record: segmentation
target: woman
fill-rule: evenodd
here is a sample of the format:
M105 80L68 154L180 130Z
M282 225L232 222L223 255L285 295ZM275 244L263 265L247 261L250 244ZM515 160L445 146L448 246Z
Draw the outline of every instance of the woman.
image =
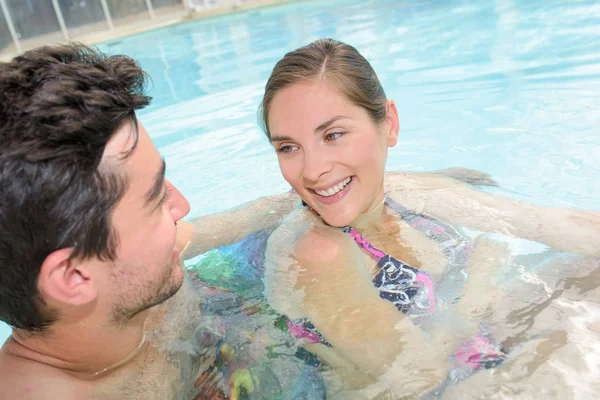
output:
M287 327L291 333L304 341L306 347L338 371L347 384L359 386L385 376L391 365L395 366L393 380L403 382L403 394L410 397L441 389L440 384L454 382L482 367L490 368L501 363L505 356L504 350L480 324L487 309L500 300L496 285L488 279L506 256L505 247L484 237L472 240L455 227L463 226L485 232L497 232L541 242L560 250L594 256L599 256L600 213L547 208L496 196L477 190L457 180L438 175L414 176L401 174L388 178L384 191L384 170L388 149L396 144L399 131L398 114L393 100L388 100L372 67L353 47L330 39L322 39L287 54L275 67L267 83L262 104L262 117L266 134L275 149L283 176L304 203L288 216L270 238L266 255L267 264L266 281L268 299L275 309L288 317ZM453 287L446 287L445 299L436 294L452 276L469 275L458 304L450 304L460 297ZM466 317L471 324L459 331L444 328L441 320L449 315Z
M187 265L197 291L204 299L202 308L204 316L221 315L220 324L221 356L217 357L214 364L198 382L199 398L216 398L213 392L220 387L222 397L234 398L236 392L244 391L251 394L251 398L281 398L302 397L303 392L311 399L324 398L324 392L318 372L319 366L314 357L299 349L297 355L281 353L277 348L298 346L289 335L280 333L280 327L285 328L285 321L270 310L263 297L264 258L267 239L282 217L293 211L295 202L299 200L297 194L291 192L281 195L262 198L244 205L235 210L196 218L192 224L182 222L178 224L178 232L187 239L194 234L185 251L184 258L191 258L216 246L220 249L206 253L196 265ZM429 173L387 173L390 178L409 175L418 180L435 175L451 176L456 179L479 185L496 185L489 175L460 167ZM203 326L198 329L212 338L216 332ZM254 386L253 381L260 381L262 385ZM221 374L212 373L216 368ZM230 228L235 225L236 231Z

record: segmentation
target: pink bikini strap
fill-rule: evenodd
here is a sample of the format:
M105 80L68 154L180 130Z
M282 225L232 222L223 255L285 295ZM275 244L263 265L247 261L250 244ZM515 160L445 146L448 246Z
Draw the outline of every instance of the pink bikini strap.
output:
M353 228L349 227L345 227L344 232L348 233L355 241L361 248L369 254L377 261L381 260L386 254L380 250L376 248L366 239L359 233Z

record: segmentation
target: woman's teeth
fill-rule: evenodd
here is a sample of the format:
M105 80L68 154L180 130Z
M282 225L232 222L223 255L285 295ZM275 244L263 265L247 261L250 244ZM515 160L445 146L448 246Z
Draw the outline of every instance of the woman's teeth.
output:
M321 196L325 197L329 197L334 195L346 187L351 180L350 176L343 181L336 185L326 190L315 190L315 192Z

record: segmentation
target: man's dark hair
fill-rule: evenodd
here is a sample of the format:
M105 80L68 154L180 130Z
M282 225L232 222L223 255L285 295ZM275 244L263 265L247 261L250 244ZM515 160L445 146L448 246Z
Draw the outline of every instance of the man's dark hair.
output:
M113 134L127 119L136 122L135 111L149 104L151 98L144 94L147 77L135 61L125 56L107 56L96 50L79 44L69 44L55 47L44 47L29 51L7 63L0 64L0 319L17 328L33 331L42 331L56 319L55 313L46 306L40 296L37 285L41 264L51 252L64 248L74 248L72 258L78 257L84 259L95 257L105 260L115 260L117 240L111 224L111 212L126 190L126 178L109 168L99 168L105 147ZM134 132L137 143L137 128Z

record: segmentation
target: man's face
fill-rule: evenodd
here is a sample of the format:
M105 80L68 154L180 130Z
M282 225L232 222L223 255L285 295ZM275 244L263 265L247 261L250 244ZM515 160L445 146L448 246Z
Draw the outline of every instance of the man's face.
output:
M112 222L117 238L117 259L108 266L107 292L111 298L107 300L112 304L113 318L117 321L124 321L153 306L161 303L175 294L183 283L183 271L180 265L179 256L187 241L178 239L176 223L188 213L190 208L189 203L175 187L164 178L165 165L144 127L138 122L139 135L137 145L129 156L122 158L133 146L135 126L131 121L122 125L108 143L104 155L103 162L110 168L116 166L128 183L126 192L113 211Z

